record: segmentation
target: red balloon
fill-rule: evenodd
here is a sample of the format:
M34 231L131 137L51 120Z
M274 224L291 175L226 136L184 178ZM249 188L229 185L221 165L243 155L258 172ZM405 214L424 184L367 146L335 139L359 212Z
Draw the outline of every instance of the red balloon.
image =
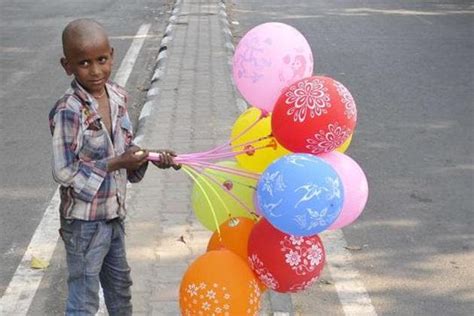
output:
M353 132L356 124L357 112L354 100L347 88L332 78L320 76L313 76L295 82L283 91L275 105L272 116L272 132L279 143L292 152L319 154L333 151L345 142Z
M262 218L254 227L249 238L248 251L249 255L248 257L249 263L252 269L261 281L268 287L275 291L284 293L289 292L298 292L306 289L318 279L322 271L325 261L325 252L321 240L317 235L300 237L286 234L273 227L266 219Z

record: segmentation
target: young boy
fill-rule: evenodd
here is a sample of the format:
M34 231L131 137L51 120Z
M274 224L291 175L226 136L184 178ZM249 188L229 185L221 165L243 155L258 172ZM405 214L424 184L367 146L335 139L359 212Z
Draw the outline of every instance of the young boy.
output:
M53 177L60 185L60 211L61 223L60 234L65 244L69 274L66 315L95 315L99 305L98 291L101 284L109 315L132 315L130 270L126 258L124 240L125 197L127 180L135 183L142 179L147 168L147 151L132 144L132 127L127 111L127 93L115 83L109 81L114 53L104 29L98 22L88 19L80 19L69 23L63 31L62 38L64 56L60 61L67 74L74 76L71 87L52 109L49 116L50 126L53 138ZM162 150L158 168L180 167L172 162L175 155L172 151Z

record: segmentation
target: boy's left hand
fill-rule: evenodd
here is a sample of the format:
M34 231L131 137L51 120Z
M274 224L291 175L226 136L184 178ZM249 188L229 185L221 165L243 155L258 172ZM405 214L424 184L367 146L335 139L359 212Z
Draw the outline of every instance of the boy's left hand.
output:
M173 169L178 170L182 167L181 166L180 164L175 163L173 158L177 156L175 152L171 150L164 149L160 149L158 150L148 150L151 152L155 152L160 154L160 160L158 161L152 161L152 163L156 166L161 169L167 169L172 167Z

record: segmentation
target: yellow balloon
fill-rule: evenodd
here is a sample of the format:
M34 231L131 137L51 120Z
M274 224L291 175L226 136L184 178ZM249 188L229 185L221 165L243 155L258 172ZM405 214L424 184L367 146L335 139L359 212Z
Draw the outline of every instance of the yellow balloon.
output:
M243 217L255 219L255 215L251 214L248 210L254 211L253 200L253 196L255 191L257 180L238 175L228 173L228 172L211 169L205 169L202 173L203 176L199 177L193 187L191 201L195 214L198 219L205 227L211 231L215 231L219 226L231 217ZM238 166L235 161L221 161L216 165L240 170L245 172L245 170ZM214 210L218 225L216 227L216 221L211 210ZM238 198L238 201L231 196L233 195ZM213 180L210 179L204 175L209 175ZM243 205L238 202L242 201ZM212 207L209 205L209 201Z
M268 137L271 133L271 115L262 119L246 132L244 132L247 128L256 122L261 115L261 110L255 107L251 107L241 114L235 122L231 134L231 139L234 139L243 132L245 133L232 142L234 152L239 152L247 149L247 153L240 154L235 157L239 165L248 170L256 172L262 172L275 160L285 155L291 153L278 143L274 137ZM266 138L257 142L252 142L261 138ZM268 147L261 149L256 149L264 146Z
M351 134L347 140L340 146L337 149L336 147L336 151L341 152L339 153L343 153L347 150L351 143L353 134Z

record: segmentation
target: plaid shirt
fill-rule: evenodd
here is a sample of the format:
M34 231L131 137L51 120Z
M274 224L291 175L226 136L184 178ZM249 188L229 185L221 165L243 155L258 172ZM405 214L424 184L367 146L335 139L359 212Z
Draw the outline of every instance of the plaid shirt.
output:
M126 168L107 173L107 159L122 154L132 143L132 125L126 108L127 98L127 93L115 83L109 81L106 85L111 110L112 126L112 140L97 111L98 107L97 101L74 80L65 94L55 105L48 116L52 135L53 155L53 177L60 185L60 194L61 198L60 211L61 216L67 219L93 220L112 219L117 217L124 218L126 214L125 200L127 179L131 182L137 182L142 179L147 167L147 163L136 171L127 173Z

